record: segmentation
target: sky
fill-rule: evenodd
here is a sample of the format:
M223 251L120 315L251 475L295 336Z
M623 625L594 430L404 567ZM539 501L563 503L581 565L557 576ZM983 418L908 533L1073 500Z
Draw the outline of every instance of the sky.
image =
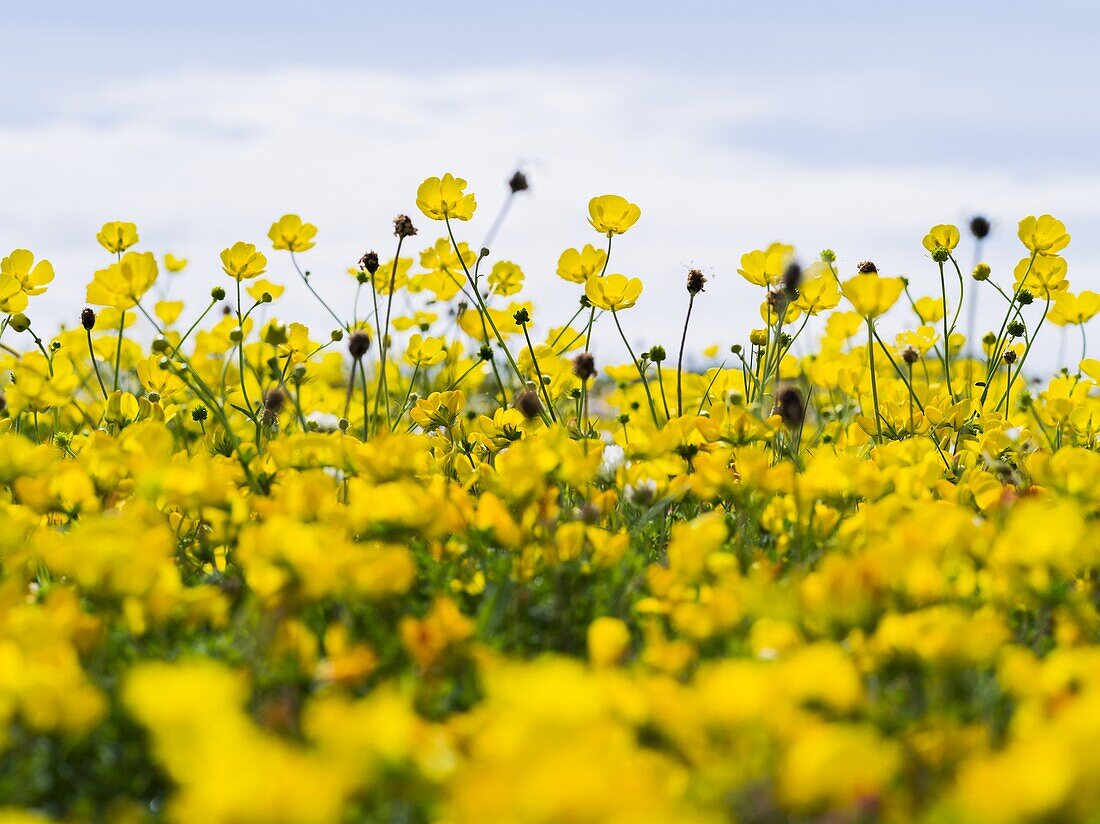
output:
M290 211L319 226L316 248L301 256L317 288L332 304L346 309L355 287L346 271L369 247L393 255L392 216L413 213L426 247L440 228L415 212L415 188L424 177L450 171L469 180L480 210L457 234L477 248L507 194L506 180L517 167L527 172L532 188L516 200L489 260L512 259L524 269L537 323L545 329L570 317L580 293L553 274L562 249L602 240L586 222L588 198L605 193L623 194L642 208L639 224L615 242L610 270L642 278L646 291L623 322L633 343L675 345L686 304L685 275L691 265L703 269L710 281L693 314L692 347L743 342L758 316L759 295L736 272L740 255L778 240L795 244L803 263L828 246L836 251L842 275L871 258L883 273L909 276L916 296L939 292L938 270L919 243L930 225L987 215L995 227L983 255L1004 283L1023 251L1014 234L1020 216L1049 212L1064 220L1074 239L1065 253L1073 289L1100 289L1100 110L1095 105L1100 59L1092 41L1100 23L1100 6L1086 2L897 2L491 3L264 2L0 0L5 41L0 66L0 251L26 247L54 262L58 279L29 309L38 328L76 320L92 273L110 262L94 236L107 219L137 222L144 249L185 256L192 262L170 287L197 312L212 285L227 283L217 252L240 239L265 247L270 223ZM327 330L324 311L309 299L284 254L269 250L269 277L289 287L273 313ZM596 351L610 361L626 355L611 325L598 331ZM1057 333L1037 348L1038 362L1054 363ZM994 326L994 302L984 296L981 325ZM965 234L959 257L968 270L975 254Z

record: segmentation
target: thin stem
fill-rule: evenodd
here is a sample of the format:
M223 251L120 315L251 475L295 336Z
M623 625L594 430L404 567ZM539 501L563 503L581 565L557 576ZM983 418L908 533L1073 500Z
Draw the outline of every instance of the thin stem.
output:
M682 416L683 412L682 391L682 370L683 358L688 328L694 301L695 294L689 294L689 304L685 318L677 364L676 402L677 408L677 417Z
M873 338L874 334L873 322L870 317L867 318L868 336L868 352L871 381L876 424L878 436L878 442L881 443L883 438L882 423L881 417L879 411L879 403L876 372L875 367Z
M659 421L654 403L645 374L631 347L618 319L617 312L615 309L610 309L616 326L641 379L651 413L654 424L659 427Z
M121 357L121 350L125 325L126 310L122 310L120 314L120 318L116 350L116 356L114 368L113 387L113 391L117 391L119 382L119 378Z
M321 297L311 285L308 278L297 263L294 251L291 251L290 254L292 262L301 279L311 293L315 298L333 318L337 323L339 328L351 332L347 323L339 318L336 314Z
M91 335L91 330L87 329L86 335L90 357L92 361L96 376L98 382L105 400L107 400L109 396L102 379L96 355L94 351Z

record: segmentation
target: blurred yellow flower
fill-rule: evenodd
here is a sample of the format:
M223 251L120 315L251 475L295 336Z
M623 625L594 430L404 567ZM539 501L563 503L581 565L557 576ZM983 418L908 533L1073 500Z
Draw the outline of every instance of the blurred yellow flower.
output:
M96 272L92 282L87 286L86 301L92 305L109 306L123 311L135 306L157 279L158 269L155 256L150 252L128 252L117 262L102 270Z
M885 277L871 273L857 275L842 283L843 294L852 304L856 312L865 318L873 319L885 313L896 303L904 288L903 279L896 277Z

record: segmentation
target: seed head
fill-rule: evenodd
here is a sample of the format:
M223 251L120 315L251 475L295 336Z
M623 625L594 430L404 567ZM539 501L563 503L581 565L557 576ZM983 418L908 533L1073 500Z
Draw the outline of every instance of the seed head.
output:
M542 405L538 395L534 390L525 390L517 395L515 402L515 406L526 419L533 419L540 416L542 409Z
M203 422L207 420L209 415L208 410L204 405L200 404L191 409L191 417L194 422Z
M787 425L793 428L800 427L804 419L805 409L801 393L796 387L787 387L780 392L777 399L776 411Z
M80 320L82 327L86 330L90 331L94 328L96 320L96 313L91 308L85 307L80 314Z
M578 355L574 358L572 370L574 375L583 382L584 382L594 377L596 373L594 357L591 353L585 352Z
M688 271L686 287L689 295L694 296L703 291L707 280L702 271L694 268Z
M405 238L415 236L417 231L410 217L404 214L400 214L393 220L394 228L394 235L400 238Z
M362 359L369 349L371 345L371 339L368 333L363 330L357 330L349 337L348 349L352 357L357 361Z
M866 260L859 263L858 268L859 273L864 274L878 274L878 269L874 262Z
M372 275L378 270L380 264L378 254L372 250L365 253L360 260L359 264L361 269Z
M784 291L792 298L797 294L803 275L802 268L796 263L792 262L787 268L784 273L782 282Z
M1011 366L1017 359L1017 353L1013 350L1009 349L1004 352L1003 359L1006 365Z
M973 217L969 224L970 232L976 239L981 240L989 235L991 228L990 220L983 216L979 215Z
M904 362L909 365L912 365L916 363L920 360L920 353L916 348L910 345L905 347L901 352L901 356Z
M529 183L526 177L522 171L517 170L510 179L508 183L510 189L512 193L526 191L529 187Z

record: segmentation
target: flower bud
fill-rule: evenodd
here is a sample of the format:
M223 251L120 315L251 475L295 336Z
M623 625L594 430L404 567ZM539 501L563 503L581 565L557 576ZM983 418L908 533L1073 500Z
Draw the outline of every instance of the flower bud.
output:
M18 313L10 316L9 325L15 332L20 333L25 331L30 328L31 322L28 316L23 313Z
M985 263L978 263L975 267L972 273L972 278L976 281L981 282L989 279L991 273L991 269L989 265Z
M219 286L214 286L210 293L213 300L217 301L221 301L225 299L226 295L225 289Z
M207 420L209 414L207 409L204 405L200 404L191 409L191 417L193 421L202 423Z

